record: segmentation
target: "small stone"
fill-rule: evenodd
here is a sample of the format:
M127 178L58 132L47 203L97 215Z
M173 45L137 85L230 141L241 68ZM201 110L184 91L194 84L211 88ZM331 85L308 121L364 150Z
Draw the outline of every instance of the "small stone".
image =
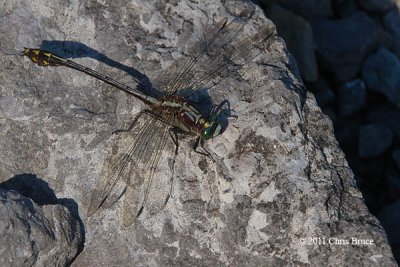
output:
M358 2L361 7L367 11L382 12L383 12L394 6L394 1L392 0L359 0Z
M323 18L332 17L333 13L331 0L263 0L262 3L265 4L269 4L273 2L278 4L286 9L291 11L305 18Z
M391 34L393 38L394 42L392 49L399 58L400 56L400 9L400 5L399 8L394 8L387 12L383 18L383 24L387 32Z
M367 121L373 123L380 123L384 125L390 129L392 133L394 133L398 139L400 136L400 125L399 121L400 115L400 109L389 103L387 103L387 104L370 110L367 116Z
M376 22L363 12L357 12L350 16L339 20L330 20L326 19L314 20L311 23L314 33L314 38L317 48L317 53L320 58L321 66L333 74L338 83L345 83L355 78L358 74L364 60L370 51L376 49L381 40L382 32Z
M400 61L397 56L382 46L377 52L369 56L366 61L362 69L362 76L368 88L368 89L379 92L383 93L387 98L391 102L400 108Z
M393 9L392 9L385 14L383 18L383 24L386 30L390 33L396 36L400 36L400 10L396 8L395 8Z
M334 13L341 17L345 17L355 13L358 11L359 11L357 4L355 0L333 0L332 6L333 6Z
M399 171L392 167L389 167L386 171L386 177L387 189L385 195L383 196L382 203L391 203L399 199L400 195L400 176Z
M345 84L338 89L339 93L339 116L348 116L353 114L361 109L365 105L366 101L366 89L365 85L363 81L359 79L352 81Z
M385 207L380 213L378 217L388 236L390 243L400 243L400 199L390 205Z
M397 149L393 151L392 156L393 161L398 170L400 170L400 149Z
M374 124L369 124L360 127L359 133L358 152L359 156L365 158L373 158L377 157L385 152L390 146L392 144L393 136L392 132L386 127L384 125Z

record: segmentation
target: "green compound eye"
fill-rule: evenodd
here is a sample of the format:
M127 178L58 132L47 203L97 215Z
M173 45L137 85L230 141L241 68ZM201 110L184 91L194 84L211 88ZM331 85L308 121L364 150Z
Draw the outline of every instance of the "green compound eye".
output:
M217 136L220 134L221 134L222 127L219 122L216 122L217 118L215 115L215 117L213 116L210 124L209 127L204 128L201 132L201 138L204 140L208 140Z
M211 126L207 128L206 128L201 131L201 138L204 140L209 140L212 136L212 130Z

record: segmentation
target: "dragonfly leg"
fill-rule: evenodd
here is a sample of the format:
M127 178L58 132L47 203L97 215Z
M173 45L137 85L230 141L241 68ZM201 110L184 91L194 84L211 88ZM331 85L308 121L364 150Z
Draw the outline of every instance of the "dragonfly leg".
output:
M181 134L187 136L193 136L193 134L186 132L178 128L173 128L169 130L170 135L172 140L176 147L175 154L176 156L178 153L178 149L179 145L178 138L178 134Z
M214 162L215 162L214 158L211 156L210 152L207 151L204 147L204 140L199 137L198 137L195 142L194 147L193 145L193 150L197 153L208 157L209 158ZM199 151L196 149L200 146L204 152L200 151Z
M178 134L177 136L178 130L175 128L173 128L169 130L169 133L172 140L175 145L175 157L178 153L179 144L178 139Z

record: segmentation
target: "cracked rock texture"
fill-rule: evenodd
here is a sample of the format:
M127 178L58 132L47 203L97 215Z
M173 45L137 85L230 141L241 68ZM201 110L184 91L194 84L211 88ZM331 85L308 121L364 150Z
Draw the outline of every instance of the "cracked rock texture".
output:
M217 161L213 162L191 150L193 140L187 137L180 140L179 153L175 162L171 193L166 208L153 216L144 210L132 227L123 227L121 221L122 199L108 209L100 211L88 219L86 215L90 194L99 178L110 144L110 132L128 124L137 113L145 107L141 102L101 82L70 69L37 67L16 53L26 47L40 47L68 57L133 86L132 76L144 82L153 79L190 48L191 42L201 35L204 25L252 12L251 4L227 1L130 1L53 1L49 3L34 1L8 1L0 6L0 62L3 67L0 73L0 177L3 181L20 173L33 173L47 182L58 197L72 198L78 204L80 216L85 226L86 238L84 250L76 258L71 266L206 266L291 266L338 266L343 265L396 266L383 230L376 218L368 212L350 169L334 137L331 122L318 108L313 96L305 92L296 65L279 39L273 42L268 52L260 56L237 72L224 77L208 92L215 103L227 98L238 119L230 119L228 128L222 135L206 143L206 147ZM243 32L244 36L272 24L258 7ZM353 239L374 241L369 244L345 244Z

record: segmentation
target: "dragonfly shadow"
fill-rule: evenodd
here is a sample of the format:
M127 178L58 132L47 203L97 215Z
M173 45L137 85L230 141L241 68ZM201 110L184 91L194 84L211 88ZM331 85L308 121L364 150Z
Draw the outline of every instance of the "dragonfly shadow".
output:
M86 57L94 59L107 65L113 68L116 68L123 71L129 75L139 84L136 89L146 94L151 95L158 93L156 92L151 92L152 88L151 83L148 77L133 67L127 66L112 59L100 52L82 43L74 41L44 40L40 48L41 49L49 51L62 57L68 59L73 59Z
M67 208L71 213L78 221L80 225L82 239L83 239L79 246L77 256L83 251L84 247L85 239L85 230L83 222L79 216L78 207L77 203L73 199L65 198L57 198L53 190L49 187L48 183L43 180L39 178L34 174L29 174L25 173L16 175L8 180L4 182L0 183L0 188L8 191L12 190L17 192L21 195L32 199L36 204L41 205L50 205L59 204Z
M219 121L222 127L222 133L228 128L229 122L228 118L233 118L237 119L239 117L236 115L232 114L232 110L233 111L231 108L230 103L228 100L225 100L225 103L227 104L223 105L227 108L222 108L222 111L219 117Z
M220 110L221 111L218 116L218 120L222 127L222 132L224 132L228 126L229 123L228 118L232 117L237 118L237 116L232 114L232 110L230 106L230 102L228 100L224 100L220 103L213 103L211 97L208 92L210 88L204 88L196 90L192 95L188 97L191 101L205 117L209 117L211 115L211 111L217 106L221 105Z

